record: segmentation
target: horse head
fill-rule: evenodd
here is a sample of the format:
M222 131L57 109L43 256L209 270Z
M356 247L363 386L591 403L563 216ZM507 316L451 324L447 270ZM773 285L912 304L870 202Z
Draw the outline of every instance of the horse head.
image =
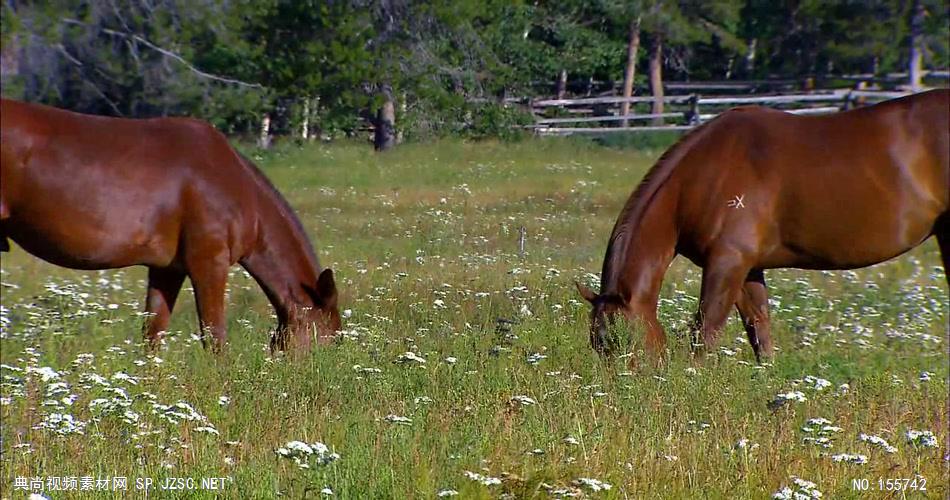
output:
M628 321L632 320L631 313L627 300L619 294L606 293L598 294L583 284L575 282L579 293L592 307L590 315L590 328L589 332L591 344L595 351L604 356L611 356L618 346L616 338L611 337L608 331L610 327L615 325L618 317Z
M338 306L338 294L332 270L327 268L320 273L315 283L311 284L303 283L301 285L309 300L310 304L300 306L290 310L285 329L280 327L272 342L272 349L285 350L288 335L292 337L297 347L308 348L311 344L313 337L321 344L329 343L341 328L342 322Z

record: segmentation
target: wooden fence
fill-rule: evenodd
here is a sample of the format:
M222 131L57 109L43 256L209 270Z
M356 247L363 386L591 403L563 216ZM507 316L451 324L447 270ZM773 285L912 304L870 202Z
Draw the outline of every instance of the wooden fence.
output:
M647 104L652 105L654 98L650 96L621 97L613 96L572 99L543 99L527 103L535 117L535 123L526 127L541 135L599 134L625 132L645 132L687 130L713 118L726 109L741 105L764 105L781 109L797 114L810 115L831 113L862 105L911 94L903 91L880 91L840 89L796 94L707 96L696 94L663 96L663 102L675 110L658 114L640 113L619 114L621 103L630 103L632 107ZM669 120L674 123L659 125L655 124L637 125L645 121L652 122L658 119ZM583 126L565 126L569 124L580 124ZM592 124L603 124L595 128Z
M663 85L665 92L670 94L685 93L714 93L718 94L741 93L790 93L852 86L861 83L873 85L884 90L893 90L908 83L908 76L905 71L883 74L822 74L806 76L799 78L775 77L747 80L728 79L722 80L665 81ZM623 81L586 79L588 80L572 80L567 82L565 89L572 89L577 96L591 97L617 95L621 90ZM931 85L945 85L950 78L950 70L922 70L922 78ZM557 88L557 82L545 81L532 82L533 87L543 92ZM636 93L645 94L651 89L644 85L640 85L636 87Z

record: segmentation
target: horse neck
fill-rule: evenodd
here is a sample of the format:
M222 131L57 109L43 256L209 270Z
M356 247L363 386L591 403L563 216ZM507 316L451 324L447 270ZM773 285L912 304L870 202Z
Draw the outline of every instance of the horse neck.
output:
M602 273L601 294L606 295L617 295L625 299L632 308L646 311L655 309L663 276L675 255L678 236L675 221L675 195L673 187L666 185L655 193L644 207L634 214L626 210L615 226L607 252Z
M313 307L313 301L303 286L316 287L319 265L305 233L285 206L277 200L269 200L261 205L268 207L259 213L257 241L253 248L241 262L242 266L255 278L275 308L281 323L285 323L298 307Z

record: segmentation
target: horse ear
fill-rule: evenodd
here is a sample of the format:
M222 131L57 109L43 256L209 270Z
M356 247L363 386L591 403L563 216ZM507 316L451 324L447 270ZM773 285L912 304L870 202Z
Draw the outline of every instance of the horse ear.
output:
M579 282L575 281L575 285L578 291L583 298L592 304L597 297L597 294L593 292L590 288L584 285Z
M321 272L314 287L304 284L304 289L309 293L316 304L325 307L331 307L335 305L337 300L337 291L332 270L328 268Z
M324 303L329 304L335 304L337 297L337 289L335 283L333 272L329 267L321 272L318 278L316 286L316 291Z

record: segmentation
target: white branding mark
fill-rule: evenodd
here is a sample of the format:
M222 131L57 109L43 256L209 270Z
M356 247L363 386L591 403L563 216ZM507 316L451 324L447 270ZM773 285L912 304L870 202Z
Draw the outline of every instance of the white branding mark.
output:
M738 209L746 207L743 202L744 198L744 194L740 195L737 195L731 200L727 202L727 207L732 207Z

